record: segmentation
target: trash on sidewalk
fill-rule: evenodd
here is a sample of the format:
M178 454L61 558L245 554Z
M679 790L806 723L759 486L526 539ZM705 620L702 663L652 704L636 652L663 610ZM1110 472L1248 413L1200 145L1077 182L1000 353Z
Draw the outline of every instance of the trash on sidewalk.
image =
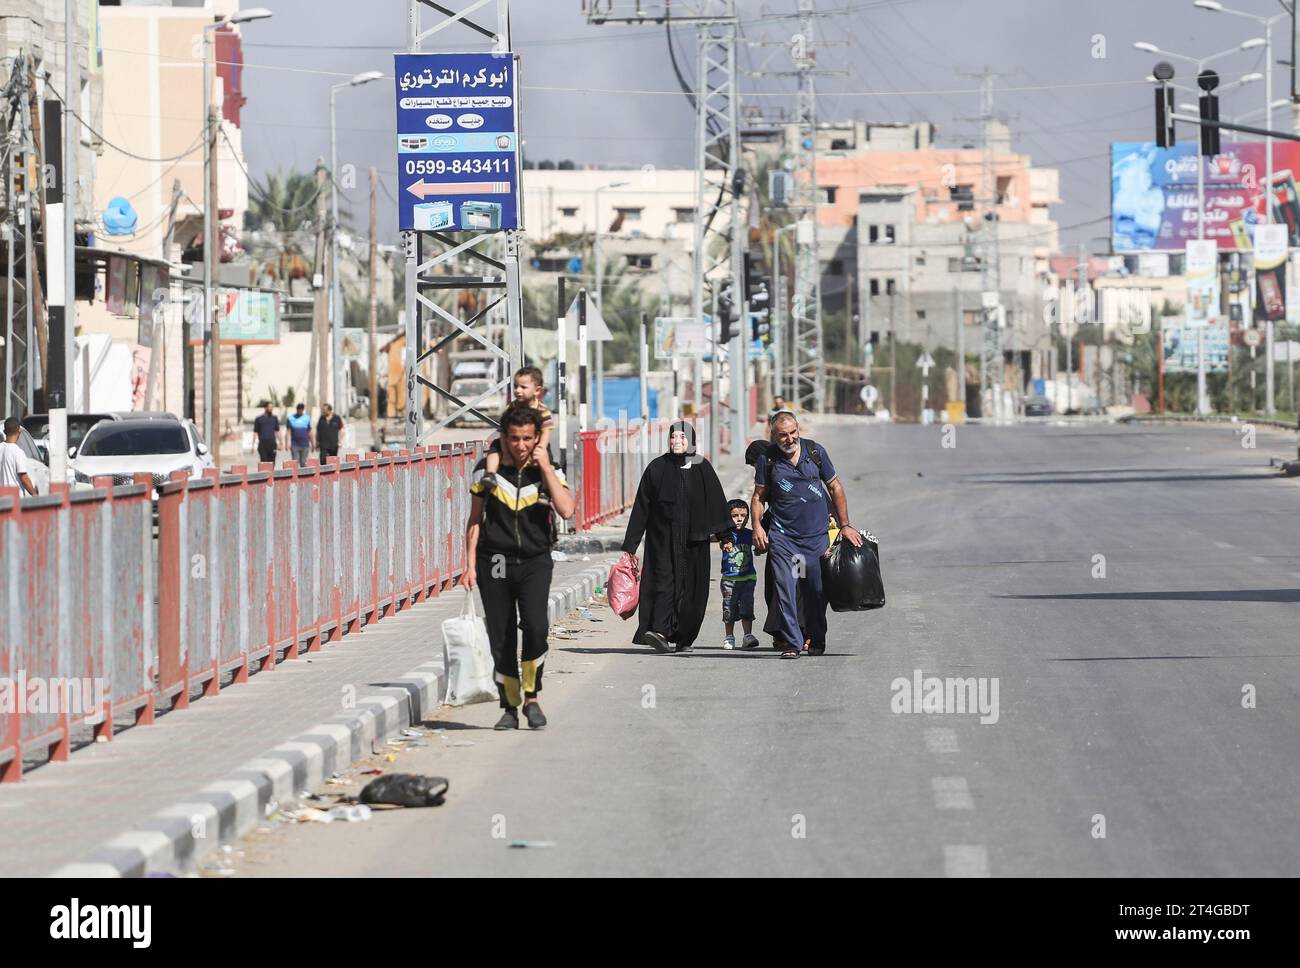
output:
M541 848L552 848L556 846L556 842L548 841L513 840L507 846L512 849Z
M557 550L552 550L551 555L553 561L563 562L568 560L568 555L564 552Z
M425 735L423 730L412 728L403 728L401 732L403 736L412 737L421 737Z
M376 767L372 767L360 770L359 772L363 775L381 775L385 772L383 769Z
M595 621L594 616L590 609L584 606L580 611L580 617L585 621Z
M371 780L362 790L359 799L365 804L388 804L405 807L418 807L440 805L450 784L447 778L405 773L395 773Z
M372 815L370 808L363 803L351 806L336 806L329 811L329 815L332 819L350 822L361 822L370 820Z

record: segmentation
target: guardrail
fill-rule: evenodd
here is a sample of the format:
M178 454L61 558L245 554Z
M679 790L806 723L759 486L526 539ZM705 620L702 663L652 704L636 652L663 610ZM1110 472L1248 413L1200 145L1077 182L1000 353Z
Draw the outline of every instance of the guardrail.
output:
M155 666L150 477L143 473L130 485L112 487L111 478L97 478L93 488L70 492L65 485L55 484L51 495L19 499L17 487L0 488L0 608L4 633L0 643L0 783L20 779L24 751L44 747L53 762L68 759L73 728L91 726L96 739L111 740L116 716L134 714L136 723L152 722Z
M133 710L138 725L153 722L155 701L183 710L194 687L211 696L233 672L230 685L246 682L251 668L272 669L281 661L319 650L326 633L335 640L453 585L465 567L463 534L470 507L469 479L481 445L477 443L368 455L274 468L212 472L192 481L181 471L159 489L156 602L149 477L141 474L134 485L112 488L101 478L94 489L18 501L16 488L0 489L0 546L5 580L0 585L4 637L0 644L0 690L7 684L93 681L100 690L89 708L35 709L29 701L7 713L0 704L0 781L19 780L24 752L47 745L51 759L67 759L72 729L91 724L98 740L112 739L114 716Z

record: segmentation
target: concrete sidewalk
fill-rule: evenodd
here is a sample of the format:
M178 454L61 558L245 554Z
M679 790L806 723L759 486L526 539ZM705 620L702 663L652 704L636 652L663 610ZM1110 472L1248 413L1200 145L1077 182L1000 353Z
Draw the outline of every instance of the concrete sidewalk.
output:
M0 789L0 871L9 876L79 875L128 876L191 870L210 853L261 823L267 804L322 785L331 773L372 752L376 744L403 728L423 721L439 703L444 687L441 621L460 612L464 596L453 590L324 646L321 652L278 664L273 672L254 674L248 683L198 701L187 710L162 716L155 725L120 732L111 742L77 749L66 763L48 763L26 773L20 783ZM552 624L589 599L608 573L625 530L626 514L584 535L567 536L559 546L567 559L556 562L550 607ZM738 455L723 458L717 470L728 496L744 495L750 471Z
M373 742L424 718L440 701L443 685L441 621L460 612L464 595L457 589L398 613L315 653L291 660L179 712L161 716L155 725L123 731L110 742L77 749L66 762L46 764L25 774L21 782L0 789L0 871L9 876L43 876L72 863L64 872L113 876L188 869L211 850L260 821L265 803L318 784L355 758L371 752ZM556 564L551 603L552 623L586 601L607 573L611 558L576 555Z

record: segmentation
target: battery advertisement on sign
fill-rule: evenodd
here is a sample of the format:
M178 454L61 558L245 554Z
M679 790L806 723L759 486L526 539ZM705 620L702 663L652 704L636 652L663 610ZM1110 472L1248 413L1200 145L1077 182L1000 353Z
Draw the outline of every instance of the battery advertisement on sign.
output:
M399 229L403 231L498 231L520 229L517 59L510 53L412 54L394 54L397 112Z

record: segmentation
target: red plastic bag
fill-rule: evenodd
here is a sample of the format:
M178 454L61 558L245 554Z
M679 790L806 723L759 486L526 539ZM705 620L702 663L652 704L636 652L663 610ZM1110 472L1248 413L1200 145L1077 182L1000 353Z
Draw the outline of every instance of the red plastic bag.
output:
M610 607L625 621L636 612L639 602L640 570L636 556L625 552L621 558L611 567L607 583L607 596Z

